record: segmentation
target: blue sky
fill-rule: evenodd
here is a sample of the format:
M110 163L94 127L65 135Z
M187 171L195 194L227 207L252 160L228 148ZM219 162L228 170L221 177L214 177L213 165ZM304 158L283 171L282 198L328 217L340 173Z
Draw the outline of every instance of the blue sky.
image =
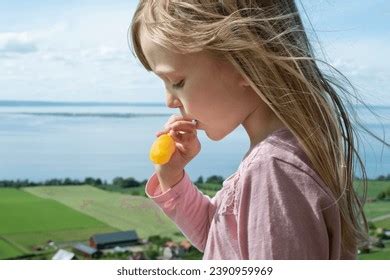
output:
M163 83L155 75L147 72L133 56L128 48L126 35L137 1L133 0L86 0L50 1L36 0L10 1L0 0L0 100L41 100L64 101L112 101L135 102L165 102ZM370 104L390 104L390 60L389 56L390 44L390 1L334 0L296 0L313 45L318 55L322 54L302 8L301 2L318 36L327 60L349 78L352 83L358 88L364 101Z

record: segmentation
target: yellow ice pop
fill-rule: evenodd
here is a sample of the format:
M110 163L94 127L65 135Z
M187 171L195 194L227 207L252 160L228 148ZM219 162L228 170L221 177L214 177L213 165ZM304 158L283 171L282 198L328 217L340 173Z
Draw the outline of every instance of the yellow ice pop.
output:
M151 161L157 164L163 164L167 163L170 159L175 150L176 146L175 147L175 142L172 137L168 134L162 134L155 140L151 147L149 156Z

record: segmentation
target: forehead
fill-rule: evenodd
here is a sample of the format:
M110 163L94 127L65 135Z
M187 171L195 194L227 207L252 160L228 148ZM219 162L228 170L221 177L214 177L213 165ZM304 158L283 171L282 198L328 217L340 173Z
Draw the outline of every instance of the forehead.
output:
M140 39L140 44L144 55L147 61L154 72L165 71L170 71L179 70L184 67L184 61L189 60L189 55L180 54L169 50L151 40L151 39L147 33L141 25L139 37Z

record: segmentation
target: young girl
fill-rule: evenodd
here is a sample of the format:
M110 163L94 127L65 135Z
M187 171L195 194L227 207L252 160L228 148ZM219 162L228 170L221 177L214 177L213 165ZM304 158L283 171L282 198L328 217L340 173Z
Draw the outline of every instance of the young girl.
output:
M146 69L158 75L165 82L167 107L180 109L182 116L172 116L157 136L167 132L175 139L177 149L167 164L155 166L155 171L146 184L146 193L178 227L197 249L204 253L203 259L356 259L357 246L367 241L368 226L361 203L353 187L353 153L357 155L366 179L364 167L356 150L349 116L330 78L322 73L317 65L294 0L258 0L224 1L200 0L178 1L141 0L136 9L130 31L135 53ZM202 150L197 135L197 129L203 130L209 138L216 141L224 138L241 124L245 127L250 141L250 148L239 165L238 170L223 182L223 186L213 198L203 194L191 181L184 168ZM364 186L364 202L366 193L366 180Z

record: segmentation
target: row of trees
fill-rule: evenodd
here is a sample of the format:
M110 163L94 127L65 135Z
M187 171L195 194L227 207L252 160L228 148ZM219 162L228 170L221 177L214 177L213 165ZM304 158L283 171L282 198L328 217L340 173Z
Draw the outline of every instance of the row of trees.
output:
M86 177L84 180L72 179L68 178L62 179L51 179L43 181L37 182L33 182L28 180L0 180L0 187L22 187L45 186L64 186L81 185L104 186L113 185L125 188L130 187L134 187L139 186L144 183L146 183L146 180L139 182L132 177L128 178L117 177L113 179L112 184L108 184L107 180L102 180L99 178Z
M121 177L115 177L110 185L106 180L102 180L99 178L86 177L84 180L72 179L68 178L62 179L51 179L43 181L37 182L29 181L28 179L24 180L0 180L0 187L12 187L17 188L22 187L45 186L64 186L81 185L104 186L116 186L122 188L128 188L141 186L146 184L147 180L138 181L132 177L125 178ZM199 177L195 183L198 184L208 183L221 184L225 179L221 176L214 175L207 178L205 182L202 176Z
M382 175L378 176L376 180L381 181L390 181L390 174L389 174L386 176Z
M122 188L128 188L141 186L146 184L147 180L138 181L132 177L125 178L121 177L115 177L111 184L106 181L99 178L86 177L84 180L72 179L68 178L62 179L51 179L40 182L34 182L27 180L0 180L0 187L15 187L44 186L58 186L81 185L104 186L111 186L113 185ZM213 175L204 180L202 175L194 183L199 185L205 183L222 185L225 177ZM386 176L382 175L378 176L375 180L382 181L390 181L390 173ZM390 197L385 191L385 196ZM383 197L383 194L380 195Z

